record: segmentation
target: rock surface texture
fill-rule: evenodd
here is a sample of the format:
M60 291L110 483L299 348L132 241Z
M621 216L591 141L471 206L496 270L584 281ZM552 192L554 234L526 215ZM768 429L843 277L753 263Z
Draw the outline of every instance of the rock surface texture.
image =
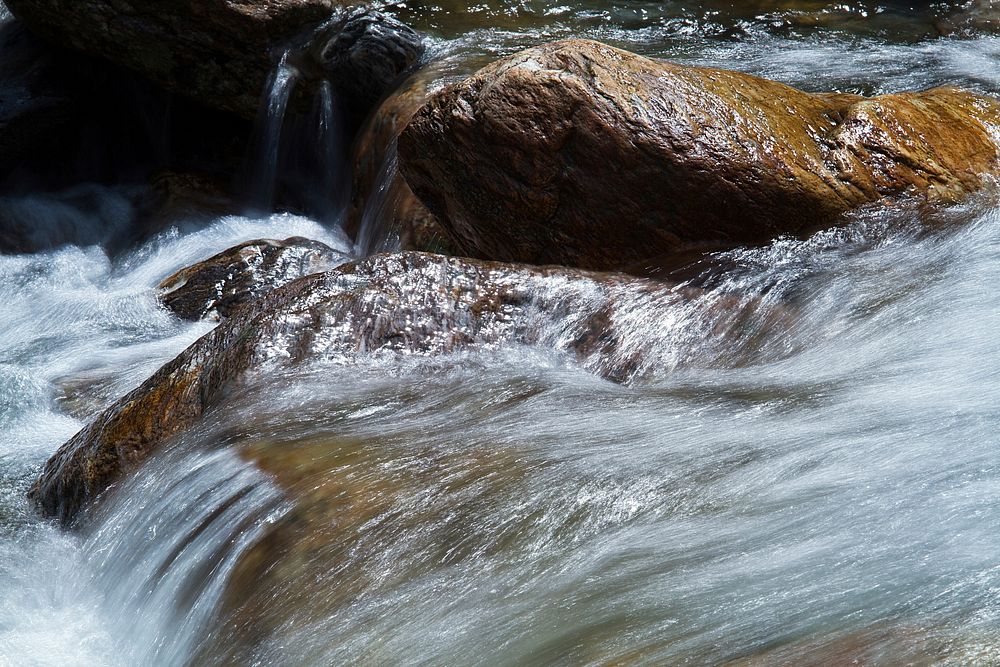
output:
M345 261L345 257L325 244L300 237L292 237L281 241L267 239L250 241L222 252L204 261L181 270L166 279L159 285L161 302L179 317L189 320L212 318L221 319L231 316L240 307L263 294L291 282L297 278L327 270Z
M303 68L315 67L314 76L329 75L368 109L403 70L414 63L422 49L418 35L382 13L346 8L333 0L176 0L152 3L131 3L108 0L9 0L8 8L34 31L54 43L100 57L136 71L168 90L194 98L207 105L236 113L248 119L253 119L269 76L285 47L300 47Z
M1000 101L949 87L869 98L840 94L813 94L738 72L681 65L649 59L593 41L569 40L531 48L487 67L465 81L438 92L415 116L398 141L401 168L409 184L467 255L491 260L562 264L592 269L625 269L670 253L764 242L783 234L803 234L833 223L844 211L888 197L910 194L935 202L952 202L983 185L983 174L997 170L995 127L1000 118Z
M433 356L458 350L515 344L539 344L576 356L584 366L606 377L624 382L643 369L647 350L670 355L669 344L655 336L643 318L638 332L633 321L637 303L662 310L661 320L685 301L685 295L663 283L618 275L599 275L556 267L530 267L472 261L419 253L377 256L324 273L308 276L262 296L238 311L135 389L111 406L61 448L46 465L30 495L45 514L69 523L87 500L99 494L118 479L123 471L141 462L169 438L191 425L233 386L307 362L353 365L364 355L393 359L404 355Z

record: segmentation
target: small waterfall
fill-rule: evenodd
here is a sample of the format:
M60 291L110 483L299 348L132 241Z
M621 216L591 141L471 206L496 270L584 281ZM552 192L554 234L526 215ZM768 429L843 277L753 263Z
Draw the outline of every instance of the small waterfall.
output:
M122 487L105 509L97 530L88 537L85 551L90 554L88 564L95 573L95 590L110 591L103 605L125 644L126 664L187 665L217 614L230 575L244 551L259 539L265 527L284 511L280 494L267 478L228 449L206 451L205 442L187 438ZM186 443L199 444L196 448L184 447Z
M258 118L254 149L251 154L252 161L248 170L250 174L247 190L251 206L268 212L274 205L280 158L281 141L286 114L291 96L299 77L299 71L288 63L290 51L285 51L269 82L266 103L261 106Z
M375 181L366 199L357 236L355 251L358 256L366 256L382 250L387 250L398 246L398 237L394 237L389 227L391 222L393 211L397 203L398 193L396 185L398 169L396 143L395 139L386 150L386 154L377 174Z
M341 216L346 202L346 195L350 187L345 177L348 171L345 164L345 142L343 122L332 84L328 81L323 81L319 89L318 104L318 141L315 148L317 161L315 190L319 199L318 206L326 206L330 215Z
M248 203L254 210L269 211L276 209L295 210L329 223L340 223L349 190L348 171L345 166L345 130L338 99L331 83L327 80L313 81L295 63L301 55L289 50L284 53L269 82L266 100L258 117L254 143L245 171L248 175L245 186Z

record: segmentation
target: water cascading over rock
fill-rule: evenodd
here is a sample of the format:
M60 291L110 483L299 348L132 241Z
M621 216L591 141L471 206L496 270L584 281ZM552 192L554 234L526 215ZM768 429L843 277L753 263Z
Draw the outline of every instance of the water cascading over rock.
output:
M351 142L383 98L397 87L402 76L416 65L424 49L421 36L387 14L363 8L340 10L307 37L286 47L270 76L257 115L254 145L245 167L244 186L248 200L258 209L285 208L303 210L323 219L338 219L344 214L351 188L349 161Z
M251 3L222 0L127 6L105 0L67 3L56 0L15 0L10 7L21 23L50 43L53 54L72 49L92 57L95 69L106 70L120 78L119 66L129 71L128 76L149 81L169 93L201 105L201 113L171 114L171 148L189 142L201 156L218 145L223 158L210 163L216 172L241 184L242 197L254 208L303 211L331 222L342 214L349 198L349 150L353 137L376 106L419 61L424 49L422 36L384 12L323 0L273 0ZM0 145L12 144L11 159L36 147L40 139L55 136L52 127L72 137L78 124L72 123L81 95L63 95L68 83L25 110L0 103ZM239 116L222 127L202 127L203 120L214 119L205 108ZM232 135L241 149L250 148L243 159L232 157ZM186 170L192 168L173 160L152 167ZM110 131L100 145L138 144L134 141L119 142ZM46 86L72 76L51 77L56 68L45 69ZM35 78L17 75L12 84L35 83ZM166 98L154 110L178 107ZM247 121L256 119L257 131L252 133ZM146 114L134 113L140 126ZM5 124L4 116L17 113ZM132 170L141 175L148 168Z
M563 353L604 378L625 382L676 362L675 351L680 340L701 340L709 334L724 339L724 331L735 326L742 313L725 303L708 304L700 310L684 311L689 292L662 283L618 274L596 274L558 267L533 267L475 261L421 253L385 254L302 278L268 293L236 310L216 328L95 419L50 459L30 494L45 514L71 522L85 504L220 402L232 387L309 363L353 365L365 358L431 357L468 349L488 349L512 345L538 345ZM647 326L650 317L661 323L654 332ZM705 309L715 310L717 318L706 317ZM725 346L731 351L737 344L729 340Z

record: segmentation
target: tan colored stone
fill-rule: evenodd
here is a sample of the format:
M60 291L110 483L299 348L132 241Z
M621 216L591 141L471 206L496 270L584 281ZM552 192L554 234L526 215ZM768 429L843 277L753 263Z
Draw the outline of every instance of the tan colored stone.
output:
M599 270L627 268L666 254L765 242L780 235L801 235L835 223L840 215L863 204L906 195L947 204L984 185L983 175L997 170L998 156L994 136L1000 105L994 98L950 88L875 97L813 94L740 72L680 65L646 58L590 40L567 40L530 49L487 67L467 80L437 93L414 117L399 139L401 170L414 191L448 231L462 253L491 260L561 264Z

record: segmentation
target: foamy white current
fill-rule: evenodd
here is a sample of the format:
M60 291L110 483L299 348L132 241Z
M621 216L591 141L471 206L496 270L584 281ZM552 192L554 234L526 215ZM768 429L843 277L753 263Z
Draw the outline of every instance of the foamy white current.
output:
M157 306L153 286L172 271L245 240L302 235L350 251L339 232L300 216L224 217L206 226L174 229L113 258L102 249L123 229L127 203L121 192L97 188L101 214L85 214L72 193L0 201L1 209L59 248L0 260L0 665L138 665L222 664L229 650L213 622L234 563L287 508L274 482L238 455L236 444L314 440L362 443L339 464L358 489L394 493L386 514L360 526L331 567L328 598L270 600L287 620L250 656L258 664L721 664L833 664L860 649L870 664L996 664L1000 649L1000 283L1000 202L990 192L930 218L907 210L862 212L844 229L729 253L726 269L706 277L707 295L668 319L636 302L629 325L634 336L658 341L659 364L628 387L604 381L548 349L514 348L423 363L311 369L251 386L127 480L84 534L66 533L39 520L23 497L41 465L96 409L139 383L212 326L182 323ZM956 83L996 93L998 38L939 38L929 34L889 41L878 31L769 31L754 23L729 37L697 17L634 25L582 3L530 27L474 27L437 37L434 48L461 74L479 60L547 39L581 33L684 61L744 69L809 88L878 92ZM736 295L767 321L752 354L725 355L725 342L675 334L677 321L697 321L698 309L724 295ZM336 594L356 584L366 593L337 603Z

